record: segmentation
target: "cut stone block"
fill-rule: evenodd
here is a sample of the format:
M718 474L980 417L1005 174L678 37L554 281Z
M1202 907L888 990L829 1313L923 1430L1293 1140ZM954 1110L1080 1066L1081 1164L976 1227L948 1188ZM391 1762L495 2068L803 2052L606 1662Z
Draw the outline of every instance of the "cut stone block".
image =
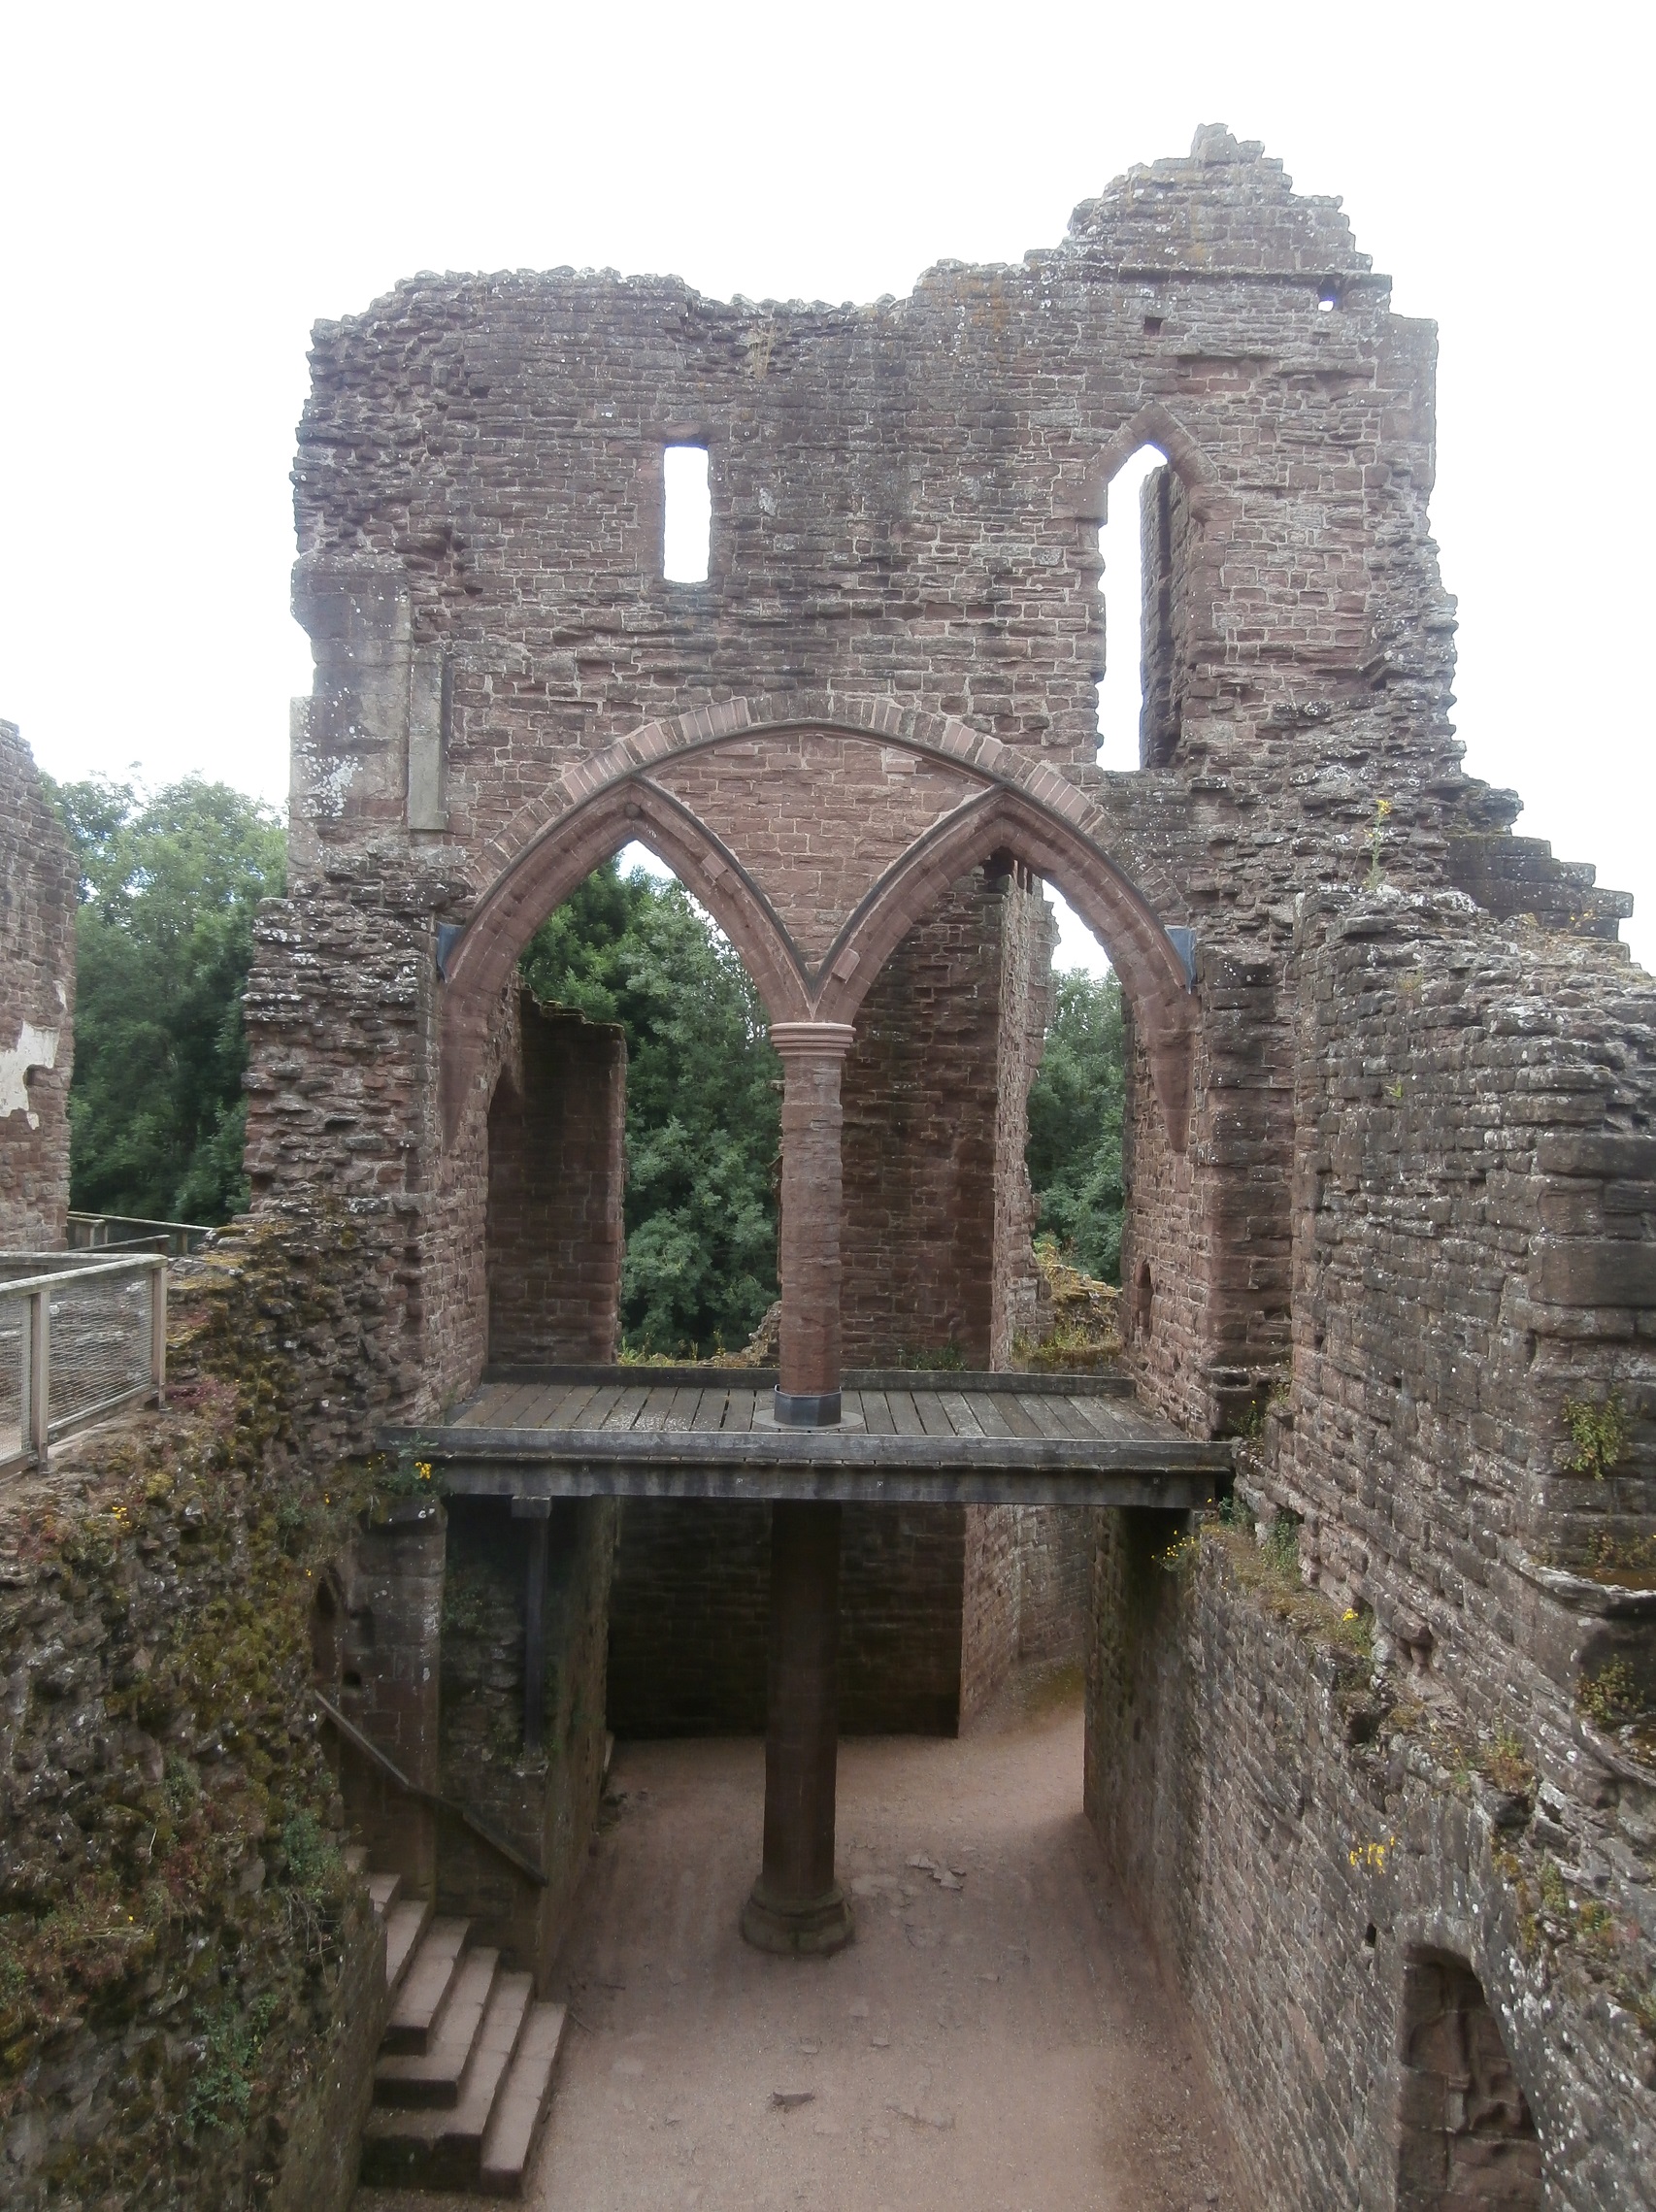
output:
M513 2061L498 2095L483 2142L480 2187L487 2195L519 2195L546 2112L567 2020L567 2007L557 2003L533 2004Z
M449 1994L469 1933L469 1920L436 1918L425 1932L393 2005L382 2047L386 2053L424 2052L430 2037Z
M453 2107L406 2109L378 2105L370 2114L365 2131L361 2171L363 2181L372 2185L454 2191L475 2190L481 2185L482 2146L499 2092L517 2047L532 1993L532 1980L524 1973L499 1976L460 2087L458 2101Z
M453 2106L459 2102L461 2085L495 1986L499 1953L487 1948L467 1953L458 1965L438 2022L433 2027L425 2050L394 2054L385 2049L375 2068L375 2096L378 2103L401 2106Z
M431 1918L431 1905L426 1899L401 1899L393 1904L386 1918L386 1973L387 1987L395 2000Z

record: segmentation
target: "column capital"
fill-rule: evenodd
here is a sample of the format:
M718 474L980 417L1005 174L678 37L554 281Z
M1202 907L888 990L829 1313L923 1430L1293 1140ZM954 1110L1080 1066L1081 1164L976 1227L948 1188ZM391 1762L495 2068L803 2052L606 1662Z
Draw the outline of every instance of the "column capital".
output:
M850 1024L813 1021L773 1022L769 1033L774 1048L785 1059L843 1059L854 1041L855 1032Z

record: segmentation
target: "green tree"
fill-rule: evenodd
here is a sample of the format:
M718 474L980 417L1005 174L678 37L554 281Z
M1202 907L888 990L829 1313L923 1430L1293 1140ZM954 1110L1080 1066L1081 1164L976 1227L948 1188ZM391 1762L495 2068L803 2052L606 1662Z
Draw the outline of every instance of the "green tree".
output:
M779 1146L779 1062L769 1041L759 996L735 951L680 886L610 861L541 926L522 958L521 973L538 999L622 1025L628 1045L626 1238L622 1289L623 1337L630 1349L663 1353L703 1351L744 1342L777 1294L774 1169Z
M1123 1203L1121 1172L1124 1027L1119 980L1112 974L1098 978L1077 972L1057 975L1043 1057L1030 1095L1027 1164L1039 1206L1038 1228L1056 1237L1067 1257L1087 1272L1109 1282L1118 1281Z
M72 1203L78 1209L219 1223L248 1204L242 1168L247 1106L240 1083L247 1060L240 1003L252 958L252 918L261 898L282 894L285 872L284 833L275 811L223 784L189 778L149 795L102 777L48 787L78 851L81 872L75 1056L71 1096Z

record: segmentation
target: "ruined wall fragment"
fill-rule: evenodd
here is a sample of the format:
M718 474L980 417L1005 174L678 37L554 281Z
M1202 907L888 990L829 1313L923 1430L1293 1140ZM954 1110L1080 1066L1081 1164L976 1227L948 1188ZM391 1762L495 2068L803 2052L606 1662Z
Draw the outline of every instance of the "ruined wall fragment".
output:
M15 725L0 721L0 1249L53 1251L64 1248L69 1192L68 1096L72 1070L78 873L67 837L44 795L29 752Z

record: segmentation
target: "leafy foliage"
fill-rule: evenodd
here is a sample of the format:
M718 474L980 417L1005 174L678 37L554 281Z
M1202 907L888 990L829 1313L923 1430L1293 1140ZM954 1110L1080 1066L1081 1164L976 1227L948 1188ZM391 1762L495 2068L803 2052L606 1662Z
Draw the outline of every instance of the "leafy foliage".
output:
M628 1048L626 1238L622 1292L623 1333L628 1349L658 1353L695 1352L744 1343L777 1294L775 1166L779 1147L779 1063L767 1038L759 997L734 950L680 886L610 862L598 870L539 930L522 958L522 974L539 999L622 1025Z
M1057 975L1044 1054L1030 1095L1027 1163L1038 1205L1040 1230L1057 1238L1064 1257L1086 1273L1108 1282L1118 1282L1123 1202L1121 1168L1124 1031L1120 986L1113 974L1099 978L1078 972Z
M274 811L224 784L190 778L146 797L131 785L96 779L48 787L80 856L82 903L77 922L76 1056L71 1095L72 1203L78 1209L220 1223L248 1203L242 1169L246 1115L241 1079L247 1060L240 1003L252 957L251 920L259 900L284 888L284 834Z
M1564 1402L1561 1410L1573 1449L1565 1463L1566 1469L1602 1479L1625 1460L1632 1437L1627 1414L1619 1397L1613 1393L1602 1403L1570 1399Z

